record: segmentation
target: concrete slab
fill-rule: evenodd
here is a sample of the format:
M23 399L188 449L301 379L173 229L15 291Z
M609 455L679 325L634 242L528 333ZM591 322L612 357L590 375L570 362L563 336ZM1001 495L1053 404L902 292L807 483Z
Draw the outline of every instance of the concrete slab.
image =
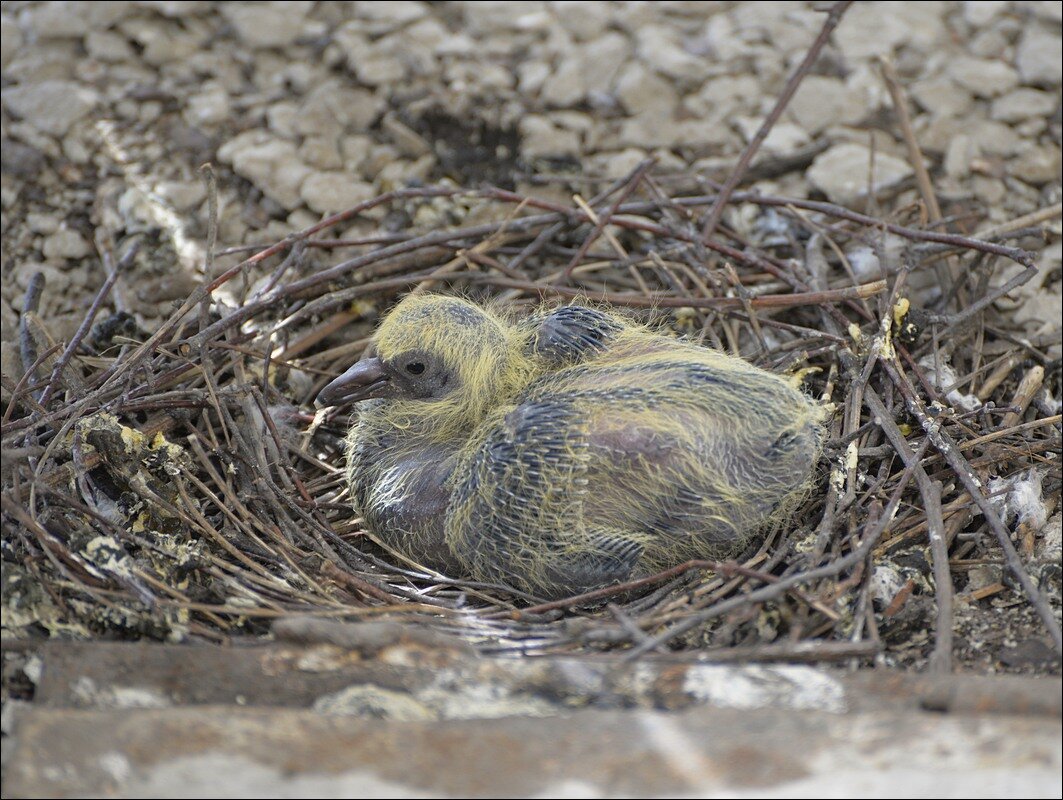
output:
M919 713L832 714L827 712L696 708L682 712L585 710L559 717L415 722L336 717L302 710L202 706L176 709L92 710L33 708L19 721L17 743L9 759L3 794L10 797L114 796L119 797L640 797L644 796L759 797L1060 797L1063 763L1058 720L1044 717L965 717Z
M91 642L48 642L38 651L34 703L7 704L3 718L3 797L143 796L158 797L598 797L687 796L710 797L1059 797L1063 788L1063 683L1057 678L914 675L883 670L843 671L796 665L717 665L655 657L628 664L617 658L485 658L464 647L386 627L343 626L312 640L230 648Z
M748 708L772 707L842 712L903 709L978 714L1035 714L1059 717L1063 714L1063 682L1058 678L917 675L886 670L865 670L857 673L799 665L714 665L648 657L630 665L617 658L573 658L495 659L478 657L471 652L401 639L373 650L332 644L271 644L239 648L202 647L145 643L49 642L40 649L41 667L35 699L38 704L89 708L160 707L206 704L264 705L303 708L318 706L352 687L373 687L383 695L404 694L423 702L447 692L466 698L440 715L451 718L507 715L506 700L543 701L539 714L564 713L575 707L680 709L696 705ZM499 701L491 714L486 699ZM480 701L470 703L472 686Z

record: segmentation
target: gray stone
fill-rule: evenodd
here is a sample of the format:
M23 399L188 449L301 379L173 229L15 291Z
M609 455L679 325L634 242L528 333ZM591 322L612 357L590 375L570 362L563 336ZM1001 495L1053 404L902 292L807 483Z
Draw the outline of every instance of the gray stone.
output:
M418 21L403 30L402 35L403 41L407 42L409 47L425 51L437 52L441 49L446 49L454 38L451 32L438 20L429 18Z
M360 0L353 4L358 17L383 25L389 30L405 25L424 18L428 13L428 8L425 3L412 0Z
M640 58L659 72L676 79L692 81L703 79L706 72L707 63L701 58L686 51L675 30L661 25L652 25L637 30L637 51Z
M726 123L732 115L741 110L747 109L759 90L759 83L754 75L741 74L737 75L723 75L706 82L705 86L695 96L688 96L684 101L684 105L696 118L711 122L719 122Z
M73 81L47 80L34 84L23 84L5 89L2 93L2 101L10 113L24 120L41 132L57 136L63 136L74 123L86 116L96 105L97 93Z
M172 180L158 183L155 187L155 191L165 200L178 211L187 212L196 208L206 199L207 189L202 181L180 181Z
M300 187L312 170L299 160L294 142L275 138L261 129L246 132L227 142L218 151L218 156L221 161L231 164L235 172L251 181L269 197L288 209L294 208L301 202Z
M549 2L549 7L555 16L556 21L577 40L584 41L593 39L601 34L609 26L611 9L609 4L598 2L589 2L585 0L569 0L564 2Z
M809 143L810 138L807 132L798 126L788 122L779 122L772 127L761 146L764 151L777 154L789 153ZM734 125L741 133L746 141L751 141L763 123L763 119L759 117L745 117L741 116L734 119Z
M1007 10L1007 5L996 0L966 0L962 5L964 19L971 25L975 27L981 27L992 21L999 15Z
M381 125L383 130L391 141L405 157L418 158L431 151L431 146L423 137L400 120L394 112L390 112L384 115Z
M37 41L30 47L24 42L18 49L5 55L11 58L4 72L5 83L30 84L51 80L68 80L74 77L74 67L78 57L78 44L75 40L63 39Z
M104 30L131 12L130 3L116 2L108 0L99 2L52 2L39 4L26 12L23 17L28 28L36 38L80 38L93 30Z
M1059 103L1059 96L1053 93L1031 88L1020 88L994 101L991 108L991 118L1008 123L1014 123L1036 117L1047 117Z
M949 65L948 72L955 81L978 97L995 97L1009 91L1019 84L1019 74L1012 67L1002 61L959 56Z
M1009 40L1002 26L998 26L981 30L967 45L968 52L972 55L983 58L995 59L1007 55Z
M223 3L219 9L232 25L241 41L254 48L264 48L283 47L292 43L301 33L303 20L311 9L311 5L304 2L282 2Z
M597 168L605 178L618 179L631 173L646 157L646 152L639 148L628 148L618 152L599 153L595 160Z
M365 89L344 87L337 81L330 81L317 88L307 97L292 122L293 131L303 135L341 135L346 132L363 133L375 122L384 106L384 102L373 93Z
M670 117L678 101L678 96L672 84L640 63L636 61L625 66L617 79L616 92L619 99L629 114L656 113Z
M1016 49L1016 65L1023 82L1027 84L1050 86L1059 86L1061 82L1061 62L1063 62L1063 43L1059 34L1058 23L1054 33L1035 23L1031 23L1025 31Z
M972 106L973 100L971 94L946 75L941 75L913 83L909 90L912 97L924 111L937 116L959 116L967 113Z
M90 31L86 36L84 41L87 52L97 60L109 63L130 61L135 58L134 50L125 37L113 31Z
M378 53L374 53L364 58L358 60L355 69L360 81L371 86L386 86L400 81L406 77L406 66L398 56Z
M27 214L25 221L30 230L35 233L49 235L56 232L60 227L60 219L53 214L34 212Z
M563 107L573 105L586 98L590 91L609 91L616 74L629 55L630 45L623 35L614 32L608 33L593 41L571 50L560 62L552 75L545 81L542 91L542 100L551 105Z
M346 173L338 172L316 172L309 175L301 185L301 197L310 209L321 214L338 212L347 209L372 198L375 194L372 185L355 179Z
M50 260L75 259L83 258L91 253L91 248L84 238L77 232L65 227L62 227L45 239L42 246L42 251L45 257Z
M152 10L165 17L173 19L180 19L210 13L210 8L197 0L138 0L137 5Z
M876 55L890 55L898 45L912 40L914 27L909 13L898 13L897 7L886 3L858 3L850 7L834 32L833 37L847 62L852 65L862 62ZM914 10L916 4L910 4L903 9L907 12Z
M188 35L175 23L154 18L138 17L124 21L120 27L122 32L138 43L143 49L141 55L143 61L150 65L161 66L177 62L183 62L197 54L201 44L193 37Z
M300 108L296 103L289 101L280 101L270 105L266 111L266 118L269 130L283 138L294 138L298 135L295 124L300 115Z
M976 197L988 208L994 208L1002 201L1007 192L1007 188L1002 180L997 178L979 175L974 175L972 179L972 186Z
M495 34L507 31L521 30L525 31L546 29L553 21L553 16L547 12L546 4L540 0L461 0L452 4L463 13L464 25L473 35Z
M340 149L345 169L350 172L357 173L362 164L369 156L373 146L373 141L368 135L347 135L340 141Z
M24 178L31 178L36 176L45 165L45 156L40 150L30 145L10 139L5 137L0 139L0 165L3 175Z
M307 136L299 147L299 157L305 163L320 170L329 171L343 168L343 159L339 151L339 147L335 137L331 136Z
M225 89L219 84L211 82L189 97L184 110L184 117L190 125L198 127L208 127L222 123L232 115L232 108L229 96Z
M980 154L978 148L968 135L961 134L954 137L949 143L944 162L945 173L952 179L961 179L967 177L970 173L971 162Z
M1024 181L1036 185L1040 185L1060 180L1061 156L1059 147L1053 144L1030 144L1014 159L1009 163L1009 172Z
M996 121L983 119L969 120L965 128L972 140L978 146L982 153L1005 156L1011 156L1018 152L1022 145L1022 141L1012 127Z
M5 298L0 297L0 339L5 345L0 348L0 371L5 376L22 376L24 369L18 347L13 344L18 341L19 317ZM5 380L0 388L0 398L6 403L11 401L11 394L8 388L10 384ZM3 717L7 717L7 707L12 701L8 700L4 705ZM11 731L6 729L2 731L6 736L10 735Z
M852 143L843 143L833 146L816 158L807 173L807 178L834 202L844 203L851 202L867 194L869 167L871 160L871 151L863 145ZM913 171L907 162L894 156L878 152L874 157L872 192L876 193L895 186L912 175Z
M542 61L526 61L517 66L518 84L519 91L523 95L530 95L538 93L550 75L551 69L549 65Z
M5 14L0 16L0 68L6 69L21 48L23 41L23 36L21 30L13 18Z
M521 120L519 130L521 137L521 154L526 158L570 156L578 153L580 148L580 136L575 132L557 127L544 115L529 115Z
M858 94L838 78L816 75L809 75L804 78L788 107L787 114L793 118L801 128L811 134L816 134L835 124L851 124L859 121L865 112L859 100Z

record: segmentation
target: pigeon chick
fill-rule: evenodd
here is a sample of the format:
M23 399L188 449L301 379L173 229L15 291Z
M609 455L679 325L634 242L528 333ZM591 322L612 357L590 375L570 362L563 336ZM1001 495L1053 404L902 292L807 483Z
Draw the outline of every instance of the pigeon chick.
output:
M347 475L355 505L370 531L417 562L482 581L501 582L542 597L568 596L663 569L692 558L729 557L742 549L752 535L785 512L807 484L820 450L822 409L780 377L732 356L659 334L604 310L569 305L513 323L497 312L457 298L425 295L407 297L384 319L374 337L376 355L358 362L320 392L319 405L361 404L361 412L348 437Z

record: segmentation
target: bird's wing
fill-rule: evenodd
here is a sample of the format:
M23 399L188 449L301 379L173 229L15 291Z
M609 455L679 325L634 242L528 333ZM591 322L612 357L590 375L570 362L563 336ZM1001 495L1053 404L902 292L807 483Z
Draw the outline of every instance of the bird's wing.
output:
M506 583L542 596L573 594L627 578L641 555L641 545L620 531L603 526L588 526L582 508L587 491L586 478L589 450L577 405L564 397L547 397L526 402L500 413L484 426L483 433L462 464L446 521L447 540L453 552L480 578Z
M530 354L540 357L553 369L577 363L602 352L621 330L621 325L607 314L593 309L581 306L564 306L533 320L534 334L529 345Z

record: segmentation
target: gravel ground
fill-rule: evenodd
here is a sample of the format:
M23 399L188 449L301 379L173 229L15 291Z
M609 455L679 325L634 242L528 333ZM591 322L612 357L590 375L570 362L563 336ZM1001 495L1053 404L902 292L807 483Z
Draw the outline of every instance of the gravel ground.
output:
M149 244L115 286L113 304L150 332L201 280L209 192L199 167L214 163L219 190L219 247L269 243L383 191L444 180L468 186L489 182L546 197L567 199L593 179L621 177L651 154L662 182L696 187L698 178L723 179L823 23L813 2L506 2L200 3L174 2L10 2L2 6L2 276L0 302L4 379L22 374L17 347L18 315L31 274L42 271L48 282L40 312L54 338L68 340L105 276L96 248L147 232ZM1057 2L859 2L851 8L760 152L758 190L797 197L822 198L872 212L918 203L913 173L878 66L880 57L890 58L909 97L914 133L928 161L943 211L960 231L977 232L1060 203L1061 5ZM1061 248L1057 213L1054 235L1017 242L1040 253L1040 276L1000 303L1019 331L1057 363L1060 356ZM998 663L999 647L1017 648L1007 625L1038 626L1028 609L1011 596L981 615L964 606L957 611L958 635L971 642L968 660ZM409 224L371 211L339 235L362 236ZM1040 651L1018 658L1017 669L1037 669L1052 657ZM988 569L976 579L988 587L1001 578ZM1004 282L1016 273L1002 266L992 280ZM1047 523L1058 545L1059 511Z
M620 177L649 154L658 157L657 173L722 177L772 105L784 81L817 32L824 16L811 3L641 2L356 2L350 3L14 2L3 5L3 339L9 339L29 276L40 269L51 280L44 307L57 338L67 337L104 275L94 255L94 231L101 226L118 238L146 228L160 231L158 246L118 286L117 301L148 327L196 282L208 196L199 167L208 160L218 167L221 247L270 241L389 189L447 178L465 186L487 181L567 197L570 187L529 181L531 175ZM765 191L859 204L873 152L875 189L900 191L896 207L918 197L876 59L890 57L911 99L914 131L930 163L946 214L964 215L960 226L972 231L1060 202L1060 4L1056 2L859 3L852 7L761 152L767 159L792 157L802 167L756 185ZM1060 244L1057 237L1044 251L1044 281L1026 285L1017 315L1033 334L1058 333ZM355 223L350 234L378 233L380 219ZM5 348L4 373L16 374L13 348Z

